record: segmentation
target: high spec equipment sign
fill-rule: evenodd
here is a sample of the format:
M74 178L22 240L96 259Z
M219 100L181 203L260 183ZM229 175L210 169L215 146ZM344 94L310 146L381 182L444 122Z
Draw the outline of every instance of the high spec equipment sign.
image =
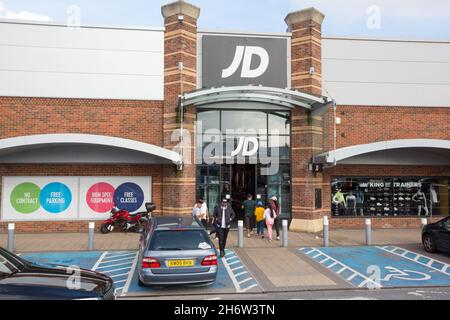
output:
M271 87L285 88L288 87L288 62L287 49L288 43L287 39L281 38L233 37L235 36L208 36L204 35L202 39L202 87L214 87L244 85L261 85Z
M2 195L2 220L15 221L68 220L101 220L109 217L109 213L113 206L133 212L145 210L145 203L151 201L151 177L4 177Z

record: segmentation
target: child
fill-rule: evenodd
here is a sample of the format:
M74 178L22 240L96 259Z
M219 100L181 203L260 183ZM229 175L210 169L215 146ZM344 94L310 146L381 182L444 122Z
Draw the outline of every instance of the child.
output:
M273 227L275 219L275 216L274 211L271 205L271 204L268 203L264 212L265 220L267 226L269 238L269 242L271 242L272 241Z
M262 237L263 239L264 237L264 218L265 220L264 213L264 209L262 205L262 202L258 202L257 206L254 213L256 218L257 235Z

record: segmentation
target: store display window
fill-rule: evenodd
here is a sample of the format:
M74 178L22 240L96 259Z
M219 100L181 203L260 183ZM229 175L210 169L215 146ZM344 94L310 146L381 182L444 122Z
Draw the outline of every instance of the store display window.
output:
M449 178L416 178L401 177L397 178L332 178L331 208L333 216L416 216L449 215Z

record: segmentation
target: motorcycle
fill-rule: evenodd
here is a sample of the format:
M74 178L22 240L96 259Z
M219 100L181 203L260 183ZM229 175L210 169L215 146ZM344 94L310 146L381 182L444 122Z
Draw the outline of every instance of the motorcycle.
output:
M116 206L113 207L111 211L111 217L103 222L100 229L101 233L106 234L111 232L116 229L120 232L139 232L142 226L151 219L151 213L156 210L156 205L153 203L145 203L146 211L144 212L131 213L124 209L120 209Z

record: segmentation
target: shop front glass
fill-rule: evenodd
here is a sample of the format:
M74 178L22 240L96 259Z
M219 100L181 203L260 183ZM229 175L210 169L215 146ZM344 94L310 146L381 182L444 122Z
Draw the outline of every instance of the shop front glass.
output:
M206 200L210 213L222 198L229 197L234 209L240 218L243 214L242 204L248 194L252 195L254 199L259 200L264 204L272 197L276 196L280 203L282 218L291 218L291 168L290 164L291 152L290 131L291 133L290 112L268 111L215 110L205 110L197 113L196 157L197 169L197 196Z
M331 202L332 214L335 216L430 216L449 215L449 178L398 177L390 178L353 178L333 178L331 186L332 190Z

